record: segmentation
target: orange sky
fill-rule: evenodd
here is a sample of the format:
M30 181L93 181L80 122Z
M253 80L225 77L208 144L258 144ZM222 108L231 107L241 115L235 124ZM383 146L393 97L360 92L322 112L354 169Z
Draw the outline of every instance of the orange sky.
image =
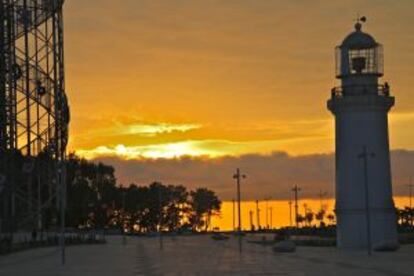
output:
M292 216L292 222L293 226L295 222L294 206L294 202L292 202L292 209L289 208L289 201L277 201L269 199L267 200L261 200L259 203L259 222L262 228L267 226L279 228L285 226L291 226L290 216ZM299 210L299 214L305 215L305 208L315 213L317 213L321 208L322 205L325 210L327 215L334 214L334 208L335 204L334 200L328 199L306 199L302 199L298 201ZM234 230L233 223L233 206L232 202L227 201L222 203L221 215L212 217L212 228L217 227L221 230L228 231ZM256 201L246 201L241 204L241 221L243 229L250 230L250 212L252 212L253 224L257 229L258 224L257 222ZM409 197L397 197L393 199L397 208L402 209L407 206L409 206ZM235 225L238 226L237 213L237 204L235 204ZM329 224L332 223L325 216L325 223ZM319 222L315 219L312 224L319 225Z
M277 193L280 198L290 198L293 183L303 186L303 196L314 197L321 188L333 196L334 186L333 158L334 144L333 116L325 108L332 87L339 84L334 77L334 49L352 29L357 12L369 19L363 28L385 46L385 80L389 82L397 103L390 116L391 149L404 149L393 153L394 194L407 194L406 186L414 161L414 101L412 96L414 53L413 16L414 0L369 0L361 1L301 0L289 1L267 0L127 0L98 0L90 1L72 0L65 3L66 75L72 115L69 150L91 159L96 158L116 167L119 182L145 184L155 180L173 184L183 184L190 188L202 186L212 188L225 199L231 199L234 195L233 171L239 166L249 177L244 188L246 200Z
M382 0L360 1L312 1L240 0L236 1L150 0L97 0L91 1L67 0L65 12L67 87L70 98L72 113L70 148L89 158L104 155L114 155L132 159L147 157L171 157L185 155L208 155L214 157L231 154L264 153L283 151L296 155L333 152L333 119L325 107L331 86L335 85L333 49L351 30L357 11L369 18L364 28L385 45L385 78L390 82L397 104L391 115L391 142L393 148L414 149L414 101L411 96L414 55L414 38L412 34L414 1L404 0L393 2Z

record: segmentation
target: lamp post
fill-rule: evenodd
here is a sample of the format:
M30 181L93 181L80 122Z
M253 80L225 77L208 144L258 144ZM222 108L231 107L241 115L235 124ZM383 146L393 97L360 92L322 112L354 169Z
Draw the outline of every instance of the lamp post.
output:
M365 203L366 225L367 247L368 255L372 255L371 234L371 228L370 211L369 192L368 171L368 157L372 157L371 158L375 157L375 153L369 153L367 149L367 146L364 146L363 149L362 153L358 156L358 158L363 159L364 173L364 187Z
M273 229L273 207L271 206L269 210L270 212L270 229Z
M324 196L328 195L327 194L327 193L322 191L321 189L320 192L318 194L320 201L320 209L322 212L323 208L323 200Z
M243 252L242 251L242 233L241 214L241 194L240 189L241 179L244 178L242 179L246 178L246 175L241 174L240 169L237 169L236 174L233 175L233 178L236 179L237 185L237 192L238 210L238 226L239 244L239 253Z
M256 209L257 225L257 230L260 230L261 226L260 225L260 213L259 204L259 200L256 200Z
M241 194L240 189L241 179L247 178L246 177L246 175L241 174L240 169L237 169L236 174L233 175L233 178L236 179L237 187L237 194L238 212L238 231L239 233L242 231L241 218Z
M414 184L412 184L412 177L410 177L408 186L409 190L409 205L410 211L412 214L412 189L414 186ZM410 218L410 223L412 227L414 223L413 215L411 215Z
M235 199L233 199L232 202L233 218L232 216L233 222L233 231L236 231L236 212L235 203Z
M62 265L65 265L66 261L66 255L65 232L65 224L66 202L66 164L62 161L61 160L58 164L57 177L57 182L59 186L60 192L60 226L60 239L61 257L61 261Z
M298 219L298 213L299 215L298 207L299 209L298 202L298 194L300 190L301 192L301 190L296 184L292 190L294 192L295 202L295 214L296 228L299 228Z
M266 228L269 229L269 210L268 203L269 199L267 198L265 199L266 205Z
M249 211L250 225L250 226L252 232L254 228L253 219L253 211L251 210Z
M158 194L159 212L159 244L160 250L163 250L163 244L162 227L162 193L161 189L162 187L160 183L158 190Z
M122 237L123 245L126 245L127 241L126 240L125 229L124 224L125 220L126 206L126 192L122 185L121 184L122 198L122 207L123 213L121 225L122 227Z

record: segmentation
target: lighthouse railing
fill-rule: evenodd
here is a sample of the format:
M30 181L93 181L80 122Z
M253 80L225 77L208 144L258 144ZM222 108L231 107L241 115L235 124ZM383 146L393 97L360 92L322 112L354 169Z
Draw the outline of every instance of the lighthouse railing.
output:
M375 87L371 85L372 86L363 86L359 85L351 86L340 86L332 88L331 93L332 98L341 98L345 96L355 96L352 94L347 94L346 91L355 89L355 88L359 89L363 88L361 90L366 92L361 94L363 95L366 94L370 94L369 91L373 91L376 87L377 94L378 96L389 97L390 95L390 89L389 85L386 83L384 84L380 84Z

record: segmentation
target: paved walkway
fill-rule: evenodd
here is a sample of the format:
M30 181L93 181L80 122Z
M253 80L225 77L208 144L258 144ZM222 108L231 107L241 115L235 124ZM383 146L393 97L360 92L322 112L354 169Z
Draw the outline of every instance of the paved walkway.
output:
M363 252L341 252L334 248L320 248L300 247L296 253L290 254L276 254L272 252L270 247L247 243L243 243L243 252L239 254L237 238L232 238L227 241L214 241L208 236L188 236L174 238L168 237L164 238L164 249L160 250L157 238L139 238L129 237L127 244L123 246L121 237L109 237L107 245L76 246L67 248L67 265L63 268L59 265L60 257L56 248L39 249L15 254L0 258L0 276L48 276L71 275L75 276L160 275L336 275L365 275L414 275L414 245L404 246L400 251L392 253L374 253L373 257L369 257Z

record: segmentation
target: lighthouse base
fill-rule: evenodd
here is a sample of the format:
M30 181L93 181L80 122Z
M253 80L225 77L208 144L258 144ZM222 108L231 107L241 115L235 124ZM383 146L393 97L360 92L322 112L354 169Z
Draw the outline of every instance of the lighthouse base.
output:
M367 218L365 209L340 209L336 211L337 215L337 247L345 249L367 249L369 243L372 249L376 249L380 250L385 247L394 248L394 250L398 248L398 236L396 226L396 216L394 208L384 209L378 209L370 208L370 231L368 234Z

